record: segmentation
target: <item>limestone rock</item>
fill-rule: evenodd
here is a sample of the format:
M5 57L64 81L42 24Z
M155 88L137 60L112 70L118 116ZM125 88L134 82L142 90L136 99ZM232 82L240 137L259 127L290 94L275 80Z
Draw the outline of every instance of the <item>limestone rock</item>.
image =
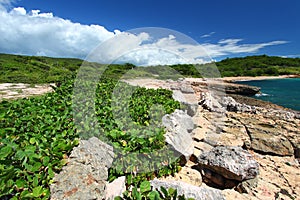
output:
M205 80L199 79L188 78L185 80L189 81L194 87L202 88L200 89L205 90L205 88L209 88L210 90L219 91L230 94L236 94L243 95L252 96L256 94L260 91L260 88L258 87L245 85L243 84L230 83L222 81L223 80L211 80L209 79Z
M85 165L78 163L73 163L72 165L68 165L62 169L62 170L54 179L54 184L50 185L51 191L51 200L70 199L101 199L105 197L105 192L106 180L103 176L104 174L99 167L99 173L93 168L89 165Z
M214 147L204 142L198 142L194 141L194 154L197 158L198 157L202 154L206 152L208 152Z
M193 88L190 86L186 84L182 84L181 86L180 84L180 91L183 93L193 94L194 92Z
M163 124L166 128L167 131L165 135L166 139L166 142L172 146L177 151L186 157L187 160L193 153L193 141L192 136L189 132L193 130L194 126L194 122L193 122L192 118L182 111L180 110L176 110L175 112L169 115L165 115L162 119Z
M207 92L202 94L202 98L199 104L203 106L203 107L211 112L223 113L226 112L226 108L224 108L220 102L221 102L220 97L216 96L209 92Z
M195 186L201 186L202 182L202 177L199 171L190 167L186 166L184 166L180 171L173 176L163 177L165 178L159 178L159 180L175 181L179 181L194 185Z
M193 121L191 117L181 110L174 110L176 111L169 115L165 115L162 120L164 125L167 129L170 129L175 128L180 126L182 128L188 131L189 132L193 131L193 130L195 126Z
M226 96L222 97L222 99L221 104L225 107L227 111L236 112L255 112L256 108L254 106L250 106L245 104L241 104L235 101L232 97Z
M252 86L241 84L236 84L226 83L225 85L225 89L226 93L233 94L237 94L241 95L252 96L256 94L260 91L260 88L258 87Z
M177 181L163 181L155 179L151 181L151 186L155 189L156 189L160 190L160 186L161 187L167 188L165 189L172 188L177 189L178 195L185 195L186 198L193 198L199 200L226 200L220 190L214 189L213 188L199 187L185 183Z
M291 142L282 134L286 131L283 130L279 127L272 125L264 123L260 123L258 120L254 119L249 123L250 120L248 118L245 125L250 136L251 140L251 148L257 151L269 154L272 154L284 156L289 156L294 154L294 150L292 145Z
M238 200L236 199L241 200L262 200L258 198L257 197L246 194L242 194L234 190L230 189L226 189L222 191L222 193L225 197L226 200Z
M254 178L259 174L259 165L254 159L252 155L245 150L240 147L221 146L217 146L209 152L201 154L198 158L198 161L200 168L209 170L222 176L227 179L241 181Z
M251 148L255 150L260 152L278 155L285 156L290 156L294 154L293 146L292 145L284 136L280 136L270 135L266 133L260 133L262 132L255 133L250 128L249 132L251 133Z
M118 178L112 182L107 184L106 189L106 200L112 200L117 196L122 196L123 192L127 191L126 190L125 181L126 183L126 177L124 176Z
M97 138L93 137L88 140L81 140L79 146L74 148L70 155L71 161L70 159L70 164L75 162L84 164L89 165L93 167L102 167L108 168L111 166L113 159L114 155L113 151L113 147L103 142Z
M266 199L270 200L279 199L298 199L300 192L300 166L296 163L294 158L292 157L273 156L267 155L261 155L257 153L254 153L255 158L259 162L260 166L260 173L252 186L247 183L243 185L244 192L248 192L248 195L257 197L259 199Z
M93 137L88 140L81 140L79 146L74 148L70 156L68 164L64 167L60 173L55 175L54 179L54 183L50 186L51 194L51 199L55 200L66 199L101 199L105 198L105 193L106 181L108 177L108 168L111 167L113 160L114 153L113 152L113 148L94 137Z

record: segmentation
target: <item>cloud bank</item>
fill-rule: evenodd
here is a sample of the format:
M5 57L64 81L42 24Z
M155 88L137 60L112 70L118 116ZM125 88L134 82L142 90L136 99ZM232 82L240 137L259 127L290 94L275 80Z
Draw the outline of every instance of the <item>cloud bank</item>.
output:
M8 4L12 1L6 0L0 0L0 52L5 53L32 55L38 55L56 57L68 57L85 58L92 50L105 41L121 33L119 30L109 31L104 26L96 25L86 25L70 21L56 16L52 13L44 13L39 10L34 10L28 11L22 7L16 7L9 10L5 8L4 4ZM106 55L104 52L102 60L110 60L111 57L118 55L118 45L134 48L143 49L142 51L133 51L121 56L124 61L140 65L174 64L187 62L194 63L202 63L207 61L202 58L208 55L213 58L229 55L243 53L254 53L263 48L274 45L279 45L287 43L286 41L275 41L253 44L242 44L243 39L224 39L215 44L210 43L198 44L185 44L179 41L172 35L149 42L152 36L146 33L134 34L128 33L123 36L121 43L106 47L111 49ZM207 37L211 36L214 32L202 36ZM167 46L168 52L162 50Z

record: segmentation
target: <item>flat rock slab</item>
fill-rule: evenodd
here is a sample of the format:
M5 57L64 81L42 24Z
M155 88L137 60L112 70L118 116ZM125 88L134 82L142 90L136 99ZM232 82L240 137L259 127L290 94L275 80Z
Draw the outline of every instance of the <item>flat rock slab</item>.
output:
M294 154L294 150L292 145L288 139L283 135L279 134L280 129L273 128L273 130L268 131L264 130L258 126L254 128L248 127L248 131L250 135L251 141L251 148L257 151L269 154L272 154L284 156L290 156Z

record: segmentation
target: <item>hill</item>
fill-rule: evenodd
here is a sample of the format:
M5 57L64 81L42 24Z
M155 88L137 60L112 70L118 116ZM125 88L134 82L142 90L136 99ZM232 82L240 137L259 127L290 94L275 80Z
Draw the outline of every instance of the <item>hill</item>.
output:
M242 58L229 58L216 63L223 77L232 76L250 76L273 75L283 75L296 74L300 74L300 58L286 58L271 56L262 55L260 56L250 56Z
M54 58L38 56L27 56L4 54L0 54L0 83L51 83L60 81L65 78L71 76L75 77L77 71L82 64L83 60L72 58ZM300 74L300 58L285 58L262 55L263 56L251 56L240 58L229 58L216 63L222 77L235 76L258 76L267 75ZM167 68L165 66L137 67L128 63L123 65L110 65L104 74L111 78L118 78L130 69L135 68L136 70L130 76L145 76L149 77L157 76L157 72L159 72L160 78L165 79L172 78L172 71L169 70L170 68L175 70L184 76L191 77L202 77L196 68L201 67L210 70L209 64L203 65L194 65L188 64L172 65Z

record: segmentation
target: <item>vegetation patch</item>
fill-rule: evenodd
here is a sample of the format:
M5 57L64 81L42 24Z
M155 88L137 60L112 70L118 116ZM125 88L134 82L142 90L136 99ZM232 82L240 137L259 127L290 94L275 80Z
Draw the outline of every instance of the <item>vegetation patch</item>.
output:
M114 166L110 171L110 181L122 175L127 175L127 186L138 184L142 181L158 176L167 175L174 173L179 170L178 163L174 162L165 163L163 168L160 162L162 155L156 155L159 162L152 164L157 166L157 172L150 171L146 173L136 173L136 169L132 167L135 158L127 155L129 153L134 153L143 155L148 160L147 155L165 147L164 136L164 129L155 121L152 123L157 123L157 126L149 126L150 112L151 105L161 104L167 114L180 107L179 103L173 100L171 92L166 90L159 90L136 88L125 84L124 87L135 91L132 97L129 101L129 110L132 120L123 127L119 126L120 122L116 122L113 116L113 109L111 105L112 98L111 94L118 81L113 79L105 78L100 81L96 90L95 109L95 113L100 132L94 132L91 125L85 124L81 127L77 126L74 121L74 116L82 113L74 114L72 108L72 97L74 81L74 76L61 82L59 87L54 87L54 92L39 97L35 97L20 99L13 101L1 101L0 106L0 174L1 178L0 185L0 197L10 197L13 199L24 199L28 198L43 199L48 199L50 196L49 186L55 173L59 173L62 167L66 164L68 156L73 148L78 144L82 131L89 131L89 134L96 135L100 138L109 142L114 148L118 152ZM130 160L125 158L133 158Z

